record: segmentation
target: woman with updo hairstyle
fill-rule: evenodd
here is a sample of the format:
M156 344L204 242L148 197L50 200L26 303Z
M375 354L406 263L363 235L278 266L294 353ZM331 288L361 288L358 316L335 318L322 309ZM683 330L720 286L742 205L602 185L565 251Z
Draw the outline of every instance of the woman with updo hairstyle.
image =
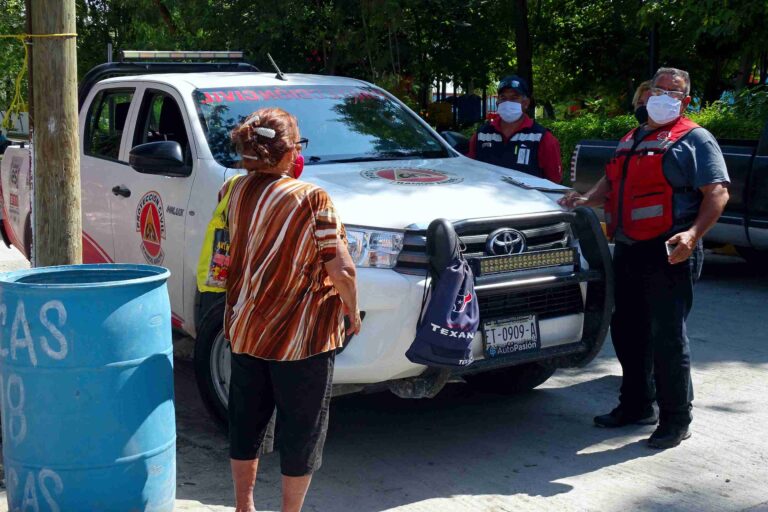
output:
M646 123L648 119L647 107L646 106L648 98L651 96L651 80L647 80L639 84L634 94L632 104L635 116L638 122L642 125Z
M300 511L313 473L319 468L327 430L335 351L342 346L347 336L359 333L361 322L357 301L355 266L348 252L344 228L328 194L318 186L297 180L303 169L302 144L296 118L282 109L272 108L255 111L230 133L247 175L233 183L228 215L231 242L224 325L225 337L230 341L232 354L228 404L230 455L238 512L255 512L253 494L261 446L273 411L277 409L276 442L281 460L283 511ZM344 328L344 316L348 317L349 327Z

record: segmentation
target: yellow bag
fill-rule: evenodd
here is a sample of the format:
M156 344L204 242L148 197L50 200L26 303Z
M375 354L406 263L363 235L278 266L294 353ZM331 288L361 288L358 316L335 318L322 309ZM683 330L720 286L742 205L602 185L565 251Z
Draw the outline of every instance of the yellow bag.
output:
M230 254L229 256L230 242L228 220L228 207L233 185L242 175L237 175L228 180L226 193L218 204L208 225L199 258L197 270L197 284L199 292L213 292L220 293L226 291L226 280L229 268Z

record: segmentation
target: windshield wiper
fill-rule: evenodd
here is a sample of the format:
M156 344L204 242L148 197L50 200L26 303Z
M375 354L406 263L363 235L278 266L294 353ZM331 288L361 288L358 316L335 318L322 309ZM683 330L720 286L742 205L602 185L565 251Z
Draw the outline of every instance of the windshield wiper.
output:
M382 153L378 155L370 155L350 157L331 158L327 159L317 156L311 156L307 159L308 163L320 163L324 164L335 163L345 163L375 161L402 160L416 158L422 158L438 156L433 153L440 153L439 151L425 152L426 151L414 152L410 152L399 150L394 150Z
M366 156L348 157L324 159L324 158L316 156L310 156L307 163L318 164L344 163L377 161L383 161L397 159L406 159L411 157L372 156Z
M393 150L382 153L388 156L392 156L400 158L436 158L445 157L446 155L444 150L416 150L412 151L398 150Z

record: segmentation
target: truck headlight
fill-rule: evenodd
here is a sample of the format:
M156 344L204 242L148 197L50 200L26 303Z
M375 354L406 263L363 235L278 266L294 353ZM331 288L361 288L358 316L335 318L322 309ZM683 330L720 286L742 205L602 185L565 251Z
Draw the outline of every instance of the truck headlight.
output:
M349 245L349 252L357 267L392 268L396 265L398 256L403 247L403 233L391 231L380 231L351 227L347 227L346 232Z

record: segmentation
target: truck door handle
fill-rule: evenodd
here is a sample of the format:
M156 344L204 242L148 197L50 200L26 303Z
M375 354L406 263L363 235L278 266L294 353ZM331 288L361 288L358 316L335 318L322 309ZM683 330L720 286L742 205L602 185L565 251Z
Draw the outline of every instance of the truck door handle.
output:
M113 187L112 190L113 194L117 196L121 196L127 198L131 196L131 190L123 186L117 186Z

